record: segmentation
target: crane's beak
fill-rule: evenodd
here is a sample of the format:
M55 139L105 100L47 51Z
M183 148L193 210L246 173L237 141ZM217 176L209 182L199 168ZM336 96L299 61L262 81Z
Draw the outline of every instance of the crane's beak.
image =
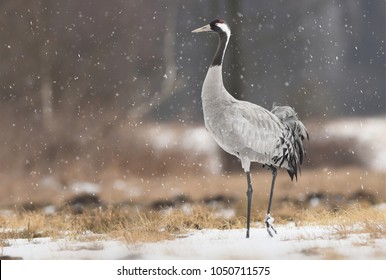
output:
M209 24L206 25L200 28L198 28L192 31L192 33L207 32L211 32L212 30Z

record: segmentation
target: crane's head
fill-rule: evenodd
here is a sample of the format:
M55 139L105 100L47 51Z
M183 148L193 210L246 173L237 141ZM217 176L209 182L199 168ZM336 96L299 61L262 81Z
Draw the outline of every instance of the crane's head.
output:
M206 32L215 32L219 34L221 33L225 33L228 37L228 39L231 34L229 26L226 24L224 20L220 19L216 19L214 20L213 20L208 24L200 28L196 29L192 31L193 33Z

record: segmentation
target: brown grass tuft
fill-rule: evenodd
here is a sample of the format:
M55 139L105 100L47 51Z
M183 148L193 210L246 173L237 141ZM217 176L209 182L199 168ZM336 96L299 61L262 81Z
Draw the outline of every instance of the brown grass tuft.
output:
M138 215L131 220L129 227L124 230L123 235L127 243L131 245L135 244L138 242L153 242L168 239L172 239L181 235L192 229L198 230L206 228L215 228L224 229L241 228L244 224L244 219L240 218L235 218L227 219L219 217L209 208L201 206L193 206L193 207L186 209L179 208L147 213L138 213Z
M386 211L373 208L372 207L364 208L359 206L355 207L352 207L348 209L343 209L335 211L328 211L324 210L316 212L312 211L305 211L298 213L297 220L298 225L323 225L334 226L336 237L342 239L347 238L350 234L359 233L368 234L373 239L382 238L386 238Z

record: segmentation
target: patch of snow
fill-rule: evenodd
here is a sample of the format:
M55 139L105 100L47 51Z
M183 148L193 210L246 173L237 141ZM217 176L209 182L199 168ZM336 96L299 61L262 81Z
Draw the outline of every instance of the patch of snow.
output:
M113 188L117 190L125 192L125 193L131 197L137 197L143 194L143 190L140 187L131 185L126 182L122 180L115 180L113 184Z
M187 129L183 135L181 143L183 148L196 154L206 154L208 159L208 167L212 174L220 174L221 170L221 163L217 144L215 142L204 127L198 127L194 128Z
M312 197L309 202L310 206L310 207L314 208L318 206L320 203L320 199L316 197Z
M155 151L174 150L177 152L186 153L188 156L188 160L199 165L208 165L205 169L209 171L213 174L220 174L221 170L221 164L218 146L203 126L199 127L177 128L173 126L164 125L160 126L152 127L147 130L147 139L151 139L149 144Z
M245 239L245 230L208 230L194 231L185 238L151 244L143 244L133 253L143 259L322 259L328 257L326 254L330 252L338 255L346 259L367 259L382 258L386 257L386 239L378 239L373 241L371 245L354 246L355 244L364 243L366 237L357 235L353 235L346 239L339 239L334 233L334 227L296 227L291 225L277 227L278 235L272 238L267 234L265 228L255 229L251 229L251 238Z
M56 177L52 176L47 176L41 179L40 186L47 189L62 190L63 187L61 183Z
M164 149L170 148L176 145L177 145L176 139L177 135L176 130L169 127L164 127L161 129L157 127L149 131L152 137L149 139L152 139L152 143L153 147L159 150Z
M369 163L369 167L382 171L386 171L386 145L384 144L386 141L386 135L385 131L386 125L386 117L382 116L383 117L365 118L344 119L332 122L326 125L326 132L328 137L343 138L349 138L356 139L360 147L360 155L365 158L365 161Z
M44 207L42 208L44 209L42 209L44 213L48 215L52 215L56 213L58 209L57 208L56 206L52 205L48 205Z
M117 241L94 241L84 242L68 239L61 239L53 240L50 238L36 238L31 241L23 239L8 240L8 246L3 247L2 254L5 255L17 257L21 257L24 259L32 260L37 259L41 260L50 259L118 259L127 256L128 250L124 243Z
M379 210L382 211L386 211L386 203L381 203L374 206L374 207Z
M78 241L87 240L87 236L93 236L89 232L86 237L78 236L78 240L74 240L75 237L54 239L46 238L36 238L32 240L20 239L12 239L4 241L7 245L2 247L2 254L4 255L26 259L273 259L297 259L325 259L334 256L346 259L384 259L386 255L386 239L371 239L368 234L351 234L347 238L343 238L336 234L336 227L310 226L297 227L293 224L277 226L278 235L271 239L265 228L253 228L249 239L245 239L245 229L225 230L210 229L192 231L173 240L151 243L141 243L129 244L123 241L115 240L104 240L103 235L92 241Z
M75 193L77 194L84 193L92 194L96 194L100 193L101 189L101 186L97 184L90 182L74 182L70 184L69 189Z
M189 150L193 149L195 151L199 153L202 152L207 153L211 153L216 152L217 148L217 144L215 142L204 127L193 127L195 128L190 128L185 131L182 136L182 140L181 143L183 148Z
M225 209L218 210L213 213L214 215L214 217L219 218L230 219L234 217L236 213L235 209L229 208L223 208Z

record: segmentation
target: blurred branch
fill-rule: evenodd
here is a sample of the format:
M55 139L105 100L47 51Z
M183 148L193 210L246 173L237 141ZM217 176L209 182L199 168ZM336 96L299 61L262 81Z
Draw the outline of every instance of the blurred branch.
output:
M53 128L55 128L55 119L53 107L53 99L52 72L51 74L53 63L54 65L53 52L54 47L53 45L55 41L54 36L50 30L51 25L49 11L51 9L49 1L46 0L40 3L45 8L44 13L36 10L34 14L39 17L38 20L42 26L43 32L39 41L40 57L41 68L40 70L41 80L40 89L42 112L42 118L43 126L46 131L52 131ZM41 9L40 5L36 6L36 8Z
M144 100L135 108L129 111L128 117L132 123L142 118L148 114L156 107L168 99L171 95L176 86L177 72L177 68L175 59L174 55L175 51L176 31L176 26L177 4L173 1L168 1L168 12L166 16L165 30L163 52L164 67L165 71L163 76L164 78L159 92L155 92L153 96L149 99Z

